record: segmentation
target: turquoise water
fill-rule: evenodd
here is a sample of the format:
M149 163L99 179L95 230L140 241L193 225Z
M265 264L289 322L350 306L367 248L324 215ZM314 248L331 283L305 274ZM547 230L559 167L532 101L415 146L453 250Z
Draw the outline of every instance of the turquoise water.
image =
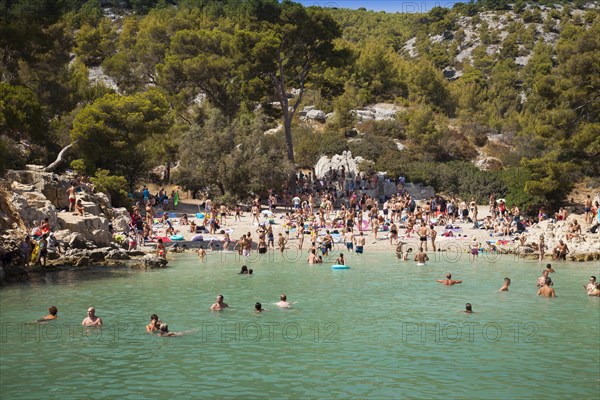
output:
M536 297L536 280L542 269L537 263L518 261L508 256L470 264L465 256L456 261L446 257L431 261L425 268L398 261L393 255L383 253L346 256L350 271L331 271L332 257L324 265L306 266L305 255L284 259L278 254L247 263L256 273L251 276L237 275L243 262L234 255L210 255L203 264L190 252L172 259L168 270L140 271L96 269L86 273L60 272L34 278L31 283L0 288L0 395L5 399L64 398L378 398L597 398L600 391L600 340L599 319L600 299L587 297L582 287L592 274L600 277L599 263L555 263L556 300ZM175 332L187 332L181 337L163 338L143 332L151 314L156 312ZM79 324L92 304L106 325L100 330L84 330ZM43 315L50 304L59 307L59 319L46 324L30 323ZM220 292L232 308L219 313L207 310ZM465 283L447 288L434 281L448 272ZM298 304L288 310L278 309L274 304L282 292ZM513 280L509 293L496 293L506 275ZM257 300L269 311L258 315L252 308ZM475 314L462 313L466 302L472 302Z

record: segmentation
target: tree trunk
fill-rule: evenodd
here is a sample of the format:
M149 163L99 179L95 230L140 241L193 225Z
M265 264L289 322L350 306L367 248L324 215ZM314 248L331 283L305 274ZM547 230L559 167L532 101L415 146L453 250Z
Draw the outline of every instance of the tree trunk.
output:
M64 147L59 153L56 160L52 163L46 167L44 169L45 172L54 172L60 165L64 160L65 156L65 155L70 148L78 142L76 141Z

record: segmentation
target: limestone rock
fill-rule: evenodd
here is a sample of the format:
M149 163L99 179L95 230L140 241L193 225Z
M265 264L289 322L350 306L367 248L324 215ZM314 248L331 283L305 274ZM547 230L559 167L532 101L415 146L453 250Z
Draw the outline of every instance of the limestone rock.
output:
M63 229L67 229L75 233L81 234L84 239L91 241L101 246L108 246L112 239L109 229L109 223L106 218L97 216L86 216L84 217L72 215L71 213L60 213L58 216L58 225Z
M75 265L76 266L78 267L87 266L90 264L90 258L86 256L81 256L77 261Z
M60 176L53 173L45 172L34 170L8 170L5 177L10 181L17 182L23 185L29 185L34 187L35 191L42 193L46 199L52 203L57 208L65 208L69 206L67 193L66 192L70 185L69 179L65 176Z
M124 208L114 208L112 212L113 214L113 218L112 222L115 232L124 232L129 230L129 225L131 218L128 211Z
M57 227L57 214L56 207L39 192L24 192L20 194L13 192L12 203L15 210L20 216L22 220L28 222L32 225L36 222L37 226L44 218L48 218L51 227Z
M351 151L345 151L340 155L335 155L330 158L326 156L321 157L315 166L315 177L322 180L331 169L340 172L343 166L347 178L354 179L359 171L358 166L364 159L360 157L353 158Z
M314 120L325 123L326 119L326 115L324 111L320 110L312 109L306 113L306 118Z
M132 268L144 269L148 269L165 268L168 263L166 259L152 255L148 254L141 258L139 263L132 265Z
M128 260L131 258L130 257L127 252L123 249L113 249L108 252L105 258L108 260Z

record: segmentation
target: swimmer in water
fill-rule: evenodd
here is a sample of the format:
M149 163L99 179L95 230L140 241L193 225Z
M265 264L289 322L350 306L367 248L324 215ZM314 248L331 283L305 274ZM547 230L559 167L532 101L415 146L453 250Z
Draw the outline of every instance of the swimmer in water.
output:
M222 300L224 300L224 296L222 295L218 295L216 301L210 308L210 310L215 311L219 311L224 309L225 308L229 307L229 305Z
M281 294L280 296L280 300L278 303L274 303L279 307L282 308L290 308L293 306L291 305L296 303L292 303L291 303L287 301L287 297L285 294Z
M546 277L544 284L538 291L537 295L540 296L549 297L553 298L557 297L555 292L553 288L551 287L552 283L551 279L548 277L547 279Z
M336 260L336 264L339 265L345 265L345 260L343 254L344 253L340 253L339 257Z
M239 274L247 274L249 273L248 269L249 268L245 265L241 267L241 272L240 270Z
M414 261L417 261L417 265L420 266L424 266L429 259L426 253L424 252L422 246L416 254L415 253Z
M255 305L255 311L259 313L261 312L268 311L263 308L260 302L256 302Z
M546 271L548 271L548 273L555 273L555 271L552 267L550 263L549 262L546 266Z
M58 311L56 306L52 306L48 308L49 315L39 319L37 322L43 322L53 320L57 318L58 318L57 313Z
M158 334L159 336L170 337L178 335L174 332L170 332L168 328L168 325L163 323L163 324L160 325Z
M442 283L446 286L451 286L453 285L462 283L462 280L455 280L451 279L452 277L453 276L449 273L447 274L446 275L446 279L444 280L436 280L436 282Z
M82 325L85 326L94 326L101 327L103 323L102 319L99 317L95 315L95 309L94 307L90 307L87 312L88 316L82 321Z
M507 277L503 279L505 280L504 281L502 287L497 291L509 291L509 287L511 283L511 279Z
M464 312L467 313L473 313L472 307L471 303L466 303L465 310Z
M146 327L146 332L149 332L158 331L160 327L161 323L161 322L158 317L157 314L152 314L151 317L151 322Z
M198 251L198 256L201 262L204 262L206 259L206 253L205 249L201 246Z

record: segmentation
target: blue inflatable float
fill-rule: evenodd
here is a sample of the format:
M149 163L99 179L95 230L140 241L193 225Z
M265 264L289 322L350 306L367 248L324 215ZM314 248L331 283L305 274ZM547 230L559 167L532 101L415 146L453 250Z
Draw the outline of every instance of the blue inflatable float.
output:
M350 269L350 267L346 265L343 265L335 264L330 267L334 270L345 270Z

